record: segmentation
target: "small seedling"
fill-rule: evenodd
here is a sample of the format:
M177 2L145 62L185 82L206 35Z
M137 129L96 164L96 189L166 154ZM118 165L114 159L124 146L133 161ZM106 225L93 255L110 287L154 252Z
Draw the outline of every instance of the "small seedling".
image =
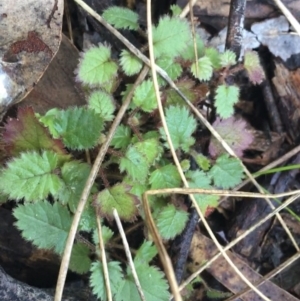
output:
M74 213L91 168L89 164L75 158L74 151L78 152L96 148L103 139L120 101L120 95L114 95L118 77L135 75L141 70L142 62L125 49L121 52L119 62L112 58L110 45L102 44L83 52L77 71L77 79L89 88L88 105L64 110L54 109L41 116L35 113L29 108L19 109L17 119L10 119L5 125L3 137L7 157L12 158L0 172L0 193L7 198L21 203L13 210L17 226L23 237L39 248L52 249L57 255L62 255ZM96 254L100 254L96 229L96 213L104 220L113 220L112 212L115 207L123 221L130 222L143 218L141 195L149 189L182 187L181 179L168 151L165 131L157 120L157 106L152 78L148 76L136 89L126 117L116 131L101 173L94 184L89 201L82 216L78 236L83 231L92 234ZM199 81L215 95L213 105L218 117L213 125L227 141L236 145L235 150L240 156L251 142L250 135L242 137L246 122L233 119L234 105L239 99L239 87L226 84L226 76L231 75L237 63L234 53L227 51L222 54L211 48L206 48L200 37L196 38L198 53L196 63L190 24L174 14L173 18L165 15L153 29L153 43L156 61L191 99L197 99ZM179 153L190 187L208 189L215 188L224 189L233 188L245 177L238 160L223 153L217 142L212 139L209 147L210 157L194 151L199 124L184 103L170 91L164 80L160 77L161 92L164 96L166 119L175 150ZM157 254L154 245L145 239L134 257L134 264L147 301L164 301L169 299L168 285L162 271L150 263ZM188 219L188 213L173 203L173 199L165 195L153 197L151 205L158 228L163 239L172 239L182 232ZM91 261L92 249L78 240L73 247L70 269L78 273L91 273L90 284L98 300L107 300L101 261ZM109 260L108 267L112 293L115 301L140 300L130 269L117 260ZM112 7L104 12L103 17L118 28L140 31L137 14L127 9ZM252 83L259 83L262 78L258 57L252 51L245 55L245 67ZM206 195L196 195L196 201L204 214L218 205L218 196ZM113 237L112 230L104 226L103 235L106 243ZM191 170L188 163L191 156L195 159L199 170ZM107 180L106 173L110 168L119 175ZM121 95L127 95L130 89L128 84Z

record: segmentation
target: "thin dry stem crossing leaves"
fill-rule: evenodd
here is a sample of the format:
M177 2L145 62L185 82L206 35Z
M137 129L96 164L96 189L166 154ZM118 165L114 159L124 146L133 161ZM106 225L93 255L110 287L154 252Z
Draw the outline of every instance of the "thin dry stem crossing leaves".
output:
M157 80L154 55L152 39L152 30L151 7L151 0L147 0L147 21L148 37L149 53L154 84L158 106L162 124L166 134L167 139L173 159L183 182L185 187L189 187L175 151L167 126L160 98L159 87ZM204 225L210 236L219 250L230 265L246 284L264 300L270 300L255 287L252 284L239 270L231 260L219 243L205 219L193 195L189 194L190 197ZM178 292L178 285L176 281L172 265L170 264L170 260L158 233L155 234L156 239L155 243L160 251L159 254L164 265L165 271L170 283L171 289L174 295L174 299L180 301L181 297ZM190 106L200 119L223 146L231 155L238 159L238 158L228 145L212 127L206 119L201 114L186 98L182 93L179 93ZM261 188L241 161L239 161L246 173L261 193L264 193ZM151 221L153 222L151 215L150 208L147 209L148 214L147 215L148 225L151 225ZM283 226L290 235L289 236L294 239L284 223L279 214L278 213L278 218L281 222ZM157 231L154 223L152 226L153 234ZM275 208L270 201L266 199L273 210ZM176 86L175 91L180 92ZM146 203L143 201L144 207ZM173 82L171 83L175 86Z
M144 193L143 198L143 203L145 210L145 214L149 230L155 239L155 243L157 243L159 251L162 247L161 245L162 243L158 231L152 217L150 207L147 199L149 195L177 193L180 194L189 194L193 193L210 194L222 195L231 196L240 196L252 198L262 197L266 195L263 194L244 192L221 191L215 190L212 193L212 190L197 189L185 188L173 188L175 189L170 189L150 190ZM279 194L270 194L266 197L273 198L277 198L287 196L293 196L288 199L280 206L275 210L245 232L240 236L223 248L224 253L245 237L255 229L293 202L296 199L300 197L300 190ZM194 273L180 285L179 289L181 290L187 285L203 271L213 262L219 258L223 254L220 252L214 256L207 262L197 271ZM264 296L265 295L260 294L263 300L270 300ZM158 241L156 241L157 237Z
M144 67L134 84L131 90L126 98L117 115L108 133L105 141L100 149L90 173L83 191L75 213L69 234L67 240L65 249L63 255L58 277L55 294L54 301L61 301L62 295L67 273L74 241L80 220L82 214L92 187L97 176L101 165L111 141L113 137L117 127L120 123L130 103L136 88L144 79L149 71L149 67Z
M99 241L99 245L101 252L101 259L103 267L104 283L105 281L106 292L108 301L112 301L112 295L110 283L109 279L109 275L107 262L105 248L102 233L102 228L100 218L96 211L96 213L97 226Z
M284 163L290 159L290 158L299 153L300 149L300 146L298 146L293 149L278 159L272 162L258 171L257 173L258 173L272 169ZM247 184L251 182L251 180L250 179L246 179L240 184L235 187L232 191L236 191L240 189L246 185ZM223 202L227 197L222 197L224 198L220 199L219 203ZM253 174L254 179L255 178L259 177L259 175L254 176Z
M258 198L262 198L266 197L271 199L284 197L288 196L292 196L300 194L300 190L296 190L288 192L276 194L255 193L239 191L224 190L220 190L195 188L165 188L167 189L163 189L149 190L145 192L145 195L168 194L172 194L176 193L189 195L192 194L203 194L227 196L239 197Z
M60 301L64 284L69 261L73 242L81 214L93 183L107 149L110 140L116 128L112 128L107 139L107 143L102 147L96 160L79 203L78 208L75 214L72 227L68 239L66 248L64 254L58 281L55 301ZM163 70L154 64L154 59L151 65L150 60L124 38L120 33L107 23L96 13L81 0L73 0L75 1L108 29L128 47L128 49L149 66L152 65L153 69L161 75L170 85L187 103L195 114L221 143L228 153L234 157L236 157L234 153L219 135L201 114L181 92L174 83ZM265 300L270 300L263 295L238 271L216 239L198 207L196 206L198 212L211 237L220 251L218 256L223 255L226 259L245 282ZM172 266L167 253L158 234L158 239L161 243L158 247L160 254L168 261L167 264L172 270ZM277 210L272 214L276 214L281 223L292 241L296 249L299 250L299 248L290 232L287 228ZM258 184L246 168L241 161L241 164L245 172L252 182L262 194L259 195L263 198L264 193L263 192ZM173 278L170 284L177 293L177 297L176 300L181 300L177 284L174 277ZM113 125L118 125L126 109L125 105L120 111ZM268 199L266 200L274 211L274 207ZM151 212L149 211L149 220L151 217ZM152 230L156 230L154 223L152 224L154 227ZM143 203L148 203L143 199ZM188 193L192 193L191 189ZM151 221L148 225L151 226ZM148 1L148 7L150 2ZM145 204L145 210L147 208Z
M194 23L193 6L192 0L189 0L189 5L190 17L190 21L192 25L192 34L194 47L195 59L196 73L196 77L199 78L199 66L197 62L198 62L198 53L197 48L196 33Z
M296 199L300 196L296 194L288 199L284 204L279 207L274 211L258 222L233 241L229 243L225 248L224 246L224 251L227 251L249 234L261 225L266 221L271 218L278 212L279 212L290 204ZM180 286L180 290L184 288L187 285L202 272L213 262L221 256L221 253L219 253L214 256L197 271L189 276Z
M189 0L189 1L183 9L180 15L180 19L181 18L187 17L186 16L190 11L191 7L192 7L196 4L198 0Z
M142 289L134 264L131 254L128 242L127 241L126 235L122 226L122 224L120 218L116 209L114 209L113 212L114 217L120 234L123 242L124 248L127 258L128 263L131 269L134 280L139 294L142 301L146 301L145 296Z
M170 78L166 72L159 67L160 66L155 65L155 69L169 84L182 98L188 105L194 113L209 130L212 134L222 145L227 152L232 156L238 159L244 171L247 176L258 190L259 192L264 193L264 192L248 170L242 162L238 158L229 146L215 130L202 114L198 110L187 98L178 88L174 82ZM89 13L97 20L115 35L119 39L121 40L128 49L146 64L150 67L150 60L145 56L126 39L115 29L109 24L99 15L81 0L73 0L76 2ZM277 217L293 244L296 249L299 250L299 248L293 236L279 214L278 213ZM275 208L269 199L265 199L273 211ZM209 234L213 237L213 233L209 229L207 224ZM215 239L216 243L218 241Z
M165 133L170 150L174 161L185 187L189 187L189 186L182 169L174 147L171 138L165 117L163 108L160 96L159 88L155 66L154 51L153 46L152 27L151 4L151 0L147 0L147 18L148 40L149 52L150 60L152 75L156 97L159 112L161 120ZM153 234L156 234L155 238L156 238L155 242L158 247L159 245L159 254L163 263L165 272L170 284L171 290L174 296L175 301L181 301L182 299L179 290L171 260L167 253L161 240L160 236L153 232ZM196 208L199 210L195 199L191 196L193 203L196 204ZM148 223L149 226L152 223ZM155 229L155 225L153 229Z

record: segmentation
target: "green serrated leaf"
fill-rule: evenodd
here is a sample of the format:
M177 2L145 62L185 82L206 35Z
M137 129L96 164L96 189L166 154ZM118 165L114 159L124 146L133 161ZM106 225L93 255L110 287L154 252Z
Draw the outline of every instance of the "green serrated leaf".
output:
M218 69L221 68L222 64L221 66L220 53L216 50L218 49L211 47L209 47L205 49L205 56L209 58L214 69Z
M117 74L118 66L111 58L111 51L110 47L103 45L98 46L100 47L93 47L86 51L83 55L83 59L80 61L78 71L78 79L85 84L92 86L99 86L104 85L108 82L112 81L112 80Z
M162 68L168 75L173 81L177 79L181 74L183 70L182 69L181 65L178 63L174 62L174 59L167 57L160 57L160 58L156 60L156 64ZM160 75L158 78L158 82L160 86L167 84L167 83Z
M138 197L141 202L142 199L142 195L145 191L149 189L148 185L146 184L142 184L131 179L132 178L126 177L123 179L123 183L127 183L125 184L131 187L130 192Z
M136 89L134 93L133 100L133 102L136 106L140 108L145 112L151 112L157 108L157 104L155 92L153 82L152 80L144 80Z
M136 30L139 28L138 23L138 14L128 8L116 6L112 6L105 10L102 15L105 20L109 23L110 23L118 29L125 29Z
M81 243L75 243L72 249L71 257L69 266L70 270L79 274L83 274L87 273L90 269L91 265L90 252L89 248L85 245Z
M177 56L185 49L187 44L191 38L191 34L189 26L186 20L177 18L178 17L170 18L169 16L165 16L160 19L158 26L153 28L153 40L154 52L156 57L165 56L172 58Z
M156 222L159 232L163 239L171 239L173 238L182 232L188 219L188 214L186 211L175 209L177 208L173 205L168 205L161 210L156 218Z
M197 170L195 171L187 171L186 175L189 185L190 188L198 188L205 189L209 190L214 188L210 185L211 181L211 180L207 174L202 171ZM206 210L210 207L216 208L218 205L219 196L214 195L200 194L194 194L194 196L201 211L205 214Z
M192 138L192 134L196 129L197 123L194 117L190 115L188 109L184 107L176 106L170 106L166 111L166 120L169 131L175 150L181 149L186 152L188 152L189 148L193 145L195 141L193 137ZM164 132L163 128L160 128L160 132L164 140L166 140L165 132Z
M126 50L122 50L120 58L120 65L121 65L124 72L127 76L131 76L135 74L139 73L143 65L141 61L134 55L128 51Z
M134 263L137 264L145 263L149 264L149 263L157 254L158 253L156 248L154 244L153 246L153 243L149 241L144 241L142 245L138 249L134 259Z
M103 272L103 266L101 262L97 261L98 262L93 262L90 270L91 272L90 281L90 285L92 288L93 294L94 294L102 301L106 301L107 299L106 287L105 284ZM123 275L121 267L120 262L114 261L110 261L112 262L108 262L108 268L109 278L111 289L112 294L114 297L117 293L119 289L120 285L123 281Z
M153 139L153 138L157 140L160 139L160 134L156 131L150 131L146 132L143 136L143 139L141 140L144 140Z
M149 169L152 164L159 158L162 152L162 147L161 147L157 138L153 138L140 142L138 142L128 148L126 152L125 157L121 158L119 167L121 172L126 171L132 180L136 180L140 182L140 183L144 183L148 175Z
M118 149L123 149L129 146L131 139L131 129L127 126L123 125L119 125L117 128L112 140L111 143L112 146Z
M184 172L190 169L191 165L190 167L190 161L189 159L185 159L181 161L180 164L181 167Z
M241 164L240 164L238 159L234 158L230 158L227 154L224 154L217 159L216 162L209 172L209 174L212 178L216 186L225 189L232 188L239 184L244 177L243 170Z
M198 93L195 91L194 86L195 88L195 83L193 80L184 78L184 79L179 80L176 84L179 90L192 102L199 98ZM184 105L183 101L181 97L173 88L170 88L166 90L166 94L167 98L166 102L168 106L171 105Z
M67 208L56 202L53 206L48 201L42 201L37 203L31 204L21 205L14 209L13 214L17 221L15 224L17 228L21 231L22 235L26 240L30 241L39 248L44 249L53 249L56 253L60 255L63 253L67 237L68 236L72 220Z
M157 169L151 173L149 180L149 181L151 185L151 189L155 189L170 188L180 187L181 183L181 179L176 167L171 164L169 164Z
M95 203L99 208L101 213L105 216L111 218L113 217L113 209L116 209L121 219L125 221L130 221L134 220L137 214L137 197L128 191L132 188L127 186L122 183L113 186L113 187L102 190L96 197Z
M86 163L79 162L74 160L75 161L68 162L64 164L61 170L61 176L64 184L60 190L57 196L60 202L64 205L68 204L71 211L74 212L76 211L78 203L87 179L89 175L91 167Z
M169 294L168 285L163 272L156 267L145 264L141 264L136 267L136 271L142 287L146 300L157 301L169 300L170 295Z
M168 285L164 277L163 273L156 268L152 266L145 264L140 264L136 267L136 271L144 294L147 301L167 301L169 298ZM139 301L141 300L139 295L133 278L131 274L130 274L120 283L119 290L116 296L116 301Z
M196 187L194 185L194 188L205 188L211 184L211 180L209 176L204 172L199 170L191 171L191 170L186 173L186 176L188 180L196 185Z
M215 101L215 105L217 113L219 114L221 118L228 118L232 116L234 112L234 107L232 106L238 102L239 98L239 88L236 86L219 85L216 90Z
M191 67L191 71L194 77L197 78L202 81L206 81L210 80L213 74L213 66L211 60L206 56L205 56L198 59L198 71L196 68L196 63L193 63Z
M173 4L174 5L171 5L170 9L172 13L173 18L174 17L178 17L177 16L179 17L182 11L181 7L177 5Z
M160 211L166 207L169 203L169 199L167 199L163 196L165 195L153 195L148 197L149 204L153 211L153 216L154 218L158 215Z
M84 231L89 232L97 228L97 222L96 217L95 208L90 205L92 204L87 204L81 216L79 227L80 231Z
M244 66L246 69L259 66L260 64L259 57L257 53L258 52L248 50L245 52L244 61Z
M180 55L183 60L192 62L195 61L195 51L194 42L192 38L188 41L187 46L180 54ZM196 35L197 53L197 57L199 58L203 56L205 47L204 43L202 39L199 35Z
M217 290L210 288L209 288L206 293L207 297L211 299L223 299L221 300L229 298L233 295L232 294L231 292L225 292Z
M8 200L8 199L7 195L3 194L0 190L0 204L6 203Z
M133 145L128 148L126 152L125 157L121 158L119 167L121 172L126 171L129 177L133 180L139 181L140 183L144 183L147 178L150 166L147 159L145 157L141 152L137 150L137 148Z
M53 108L46 112L47 113L43 116L38 116L39 120L42 124L47 127L51 135L55 138L59 138L59 134L57 132L54 127L54 121L57 117L59 115L60 111L58 108Z
M134 145L137 150L141 153L143 154L147 161L150 166L158 159L160 158L160 154L161 155L163 150L161 146L160 145L158 138L152 138L139 142L135 143Z
M94 147L97 143L101 132L103 128L103 120L94 110L81 107L68 108L70 109L60 111L57 115L53 123L53 127L58 134L63 140L64 144L70 149L81 150L90 148Z
M192 155L198 166L204 171L208 171L210 168L211 164L209 159L203 155L196 152L192 152Z
M106 226L102 226L102 235L104 244L105 244L112 238L114 233L110 228ZM99 241L99 238L98 239Z
M101 116L102 120L106 121L110 121L113 120L114 116L113 114L115 110L115 105L112 96L105 92L101 91L96 91L91 94L88 100L89 108L94 110L95 112Z
M220 54L220 58L221 64L223 67L229 67L236 64L236 55L233 51L229 50L224 51L226 52Z
M0 188L1 192L7 195L12 199L18 200L25 199L25 201L38 201L47 198L50 193L55 197L63 185L61 180L57 174L57 168L60 167L60 162L59 155L50 151L43 151L42 154L36 152L22 153L20 157L9 162L6 169L2 170L0 177Z
M102 238L105 245L111 238L112 238L114 233L110 228L103 225L101 225L102 231ZM93 232L93 241L96 246L99 244L99 240L98 231L96 228Z

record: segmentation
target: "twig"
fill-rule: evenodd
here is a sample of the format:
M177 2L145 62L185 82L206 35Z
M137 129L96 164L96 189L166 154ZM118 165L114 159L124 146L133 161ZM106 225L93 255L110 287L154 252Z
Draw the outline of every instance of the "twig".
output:
M105 284L107 296L108 301L112 301L112 295L110 283L108 267L107 262L106 255L103 238L102 235L102 228L100 218L98 214L97 213L97 208L95 208L96 217L98 234L99 240L99 245L101 252L101 259L103 267L103 271Z
M228 27L226 40L226 44L225 49L229 49L235 53L237 57L238 60L239 58L241 53L244 25L244 19L246 3L246 0L231 0L230 3L230 9L228 21Z
M164 129L169 147L174 161L185 187L189 187L188 183L186 179L174 148L172 142L164 115L163 109L160 97L159 89L155 67L154 52L153 48L152 35L151 4L151 0L147 0L147 19L148 37L149 53L151 64L152 76L160 115L162 124ZM147 224L152 228L152 235L156 238L155 242L158 248L160 256L164 265L165 271L170 283L171 289L174 295L174 299L178 301L182 300L176 280L174 270L169 257L162 242L159 234L152 218L150 209L148 207L146 215ZM244 282L264 300L271 300L262 293L241 273L223 249L212 231L192 194L189 195L205 227L213 241L225 259ZM231 153L234 153L223 139L218 135L221 141L229 148ZM202 115L196 110L201 117L201 120L204 119L206 123L210 125ZM176 85L172 82L175 87L177 92L180 92ZM148 206L144 200L143 197L143 205ZM246 169L245 165L243 169Z
M151 5L151 0L147 0L147 22L148 36L149 54L151 65L152 76L153 80L156 97L159 112L161 120L165 133L166 137L173 159L185 186L188 187L188 183L185 177L173 145L168 128L164 115L164 113L160 96L159 88L155 66L154 52L153 45L152 28ZM165 249L160 236L156 234L155 238L156 238L155 244L160 247L158 248L159 252L165 272L170 284L171 290L173 294L176 301L182 301L175 275L173 267L169 256ZM149 218L150 209L148 212L148 222Z
M196 115L202 122L210 131L222 145L227 152L231 155L238 159L243 169L246 174L251 180L258 190L263 193L259 185L252 176L251 174L244 165L237 157L229 146L220 136L213 128L210 124L191 102L190 102L169 77L166 72L159 67L155 65L155 69L170 85L185 101ZM104 19L100 16L81 0L73 0L76 2L87 11L95 18L100 22L118 38L124 43L129 50L145 63L150 66L150 60L146 57L116 30L109 24L103 20ZM207 230L209 234L222 254L233 267L240 276L253 290L257 292L257 289L251 285L247 279L238 271L227 255L223 251L222 247L217 240L203 216L197 205L197 211L199 210L201 219L203 219L203 223ZM284 228L294 245L297 250L300 249L296 243L294 238L279 214L277 214L278 219ZM271 200L265 199L274 211L275 208L270 201ZM257 294L261 294L259 290Z
M269 164L261 169L256 173L258 173L271 169L285 162L291 158L293 156L300 152L300 146L298 146L296 147L281 157L274 161ZM247 178L249 179L244 180L241 184L237 185L233 190L234 191L236 191L240 189L246 185L247 184L251 182L251 179ZM219 205L220 204L228 197L224 197L219 201ZM259 177L259 175L253 175L253 178L255 178Z
M154 191L149 190L143 194L143 204L145 212L145 217L147 222L148 228L156 244L159 253L161 257L166 256L165 259L169 260L168 255L162 243L156 226L153 219L150 208L148 200L148 195L154 195L158 193L164 193L167 191L172 194L172 189L162 189ZM265 301L272 301L262 293L242 274L229 257L226 252L225 249L227 250L227 247L223 249L223 247L217 242L217 244L214 240L215 237L211 237L220 252L211 259L210 263L217 258L222 255L232 268L249 287L255 292ZM202 193L206 190L200 189L175 188L176 192L184 194L198 193ZM195 273L188 278L189 282L185 281L179 288L182 289L201 272L197 271L197 275L195 277ZM205 264L201 270L202 271L210 265ZM202 221L207 223L203 216L202 212L201 215ZM208 230L212 231L208 226ZM208 190L206 194L209 194Z
M250 233L261 225L269 219L271 218L279 212L297 199L300 195L295 195L286 200L285 203L278 207L272 212L266 216L234 240L224 247L224 251L226 251L233 247L235 245ZM218 259L221 255L221 253L219 253L214 256L199 269L199 270L195 272L186 279L180 286L180 290L184 288L187 285L203 271L208 267L212 264L211 263Z
M194 21L193 7L192 0L189 0L190 15L190 19L192 31L193 42L194 48L195 59L196 73L197 79L199 76L199 72L198 55L198 51L196 35Z
M232 19L229 24L228 32L227 31L226 47L234 51L238 57L240 56L241 46L241 41L243 34L244 15L246 2L245 0L232 0L230 7L230 20ZM282 226L291 240L293 244L297 251L300 250L291 232L282 218L278 212L277 217ZM244 171L251 181L255 186L259 192L264 193L263 189L260 186L251 174L243 163L239 160L242 167L243 167ZM238 159L236 155L228 145L222 141L221 143L225 150L231 155ZM269 199L265 198L266 201L273 211L276 207L271 203ZM218 136L211 132L216 137Z
M141 222L137 222L132 225L131 226L127 228L125 233L127 236L132 232L139 228L143 225L143 221L139 221ZM116 242L121 238L120 233L119 235L117 235L113 238L109 241L113 242Z
M180 15L180 18L182 18L186 17L189 12L191 8L191 6L193 7L197 2L199 0L190 0L183 9Z
M126 235L122 226L122 224L117 211L114 207L113 212L113 213L118 229L121 236L124 248L128 262L129 266L130 266L135 283L139 294L142 300L142 301L146 301L145 296L140 283L134 264L131 254L130 250L126 237Z
M208 189L194 188L167 188L163 189L157 189L147 190L144 194L148 195L167 194L185 194L183 195L200 194L210 195L225 196L241 197L252 198L268 198L272 199L285 197L290 196L292 196L300 194L300 190L296 190L288 192L281 193L275 194L257 193L245 192L241 191L221 190Z
M260 193L264 194L264 192L260 185L258 183L254 178L247 168L243 163L236 155L230 147L223 139L215 130L211 125L205 118L183 94L177 88L176 92L177 91L190 107L196 115L209 130L216 139L220 142L223 147L230 155L234 157L239 161L242 168L246 175L258 190ZM277 217L282 226L291 240L296 250L298 251L300 250L293 236L285 223L280 215L281 214L277 214ZM268 199L263 197L268 204L271 208L274 211L275 207ZM212 231L208 231L210 235L210 233ZM206 228L205 224L204 225Z
M120 109L108 133L105 141L100 149L90 173L83 191L75 213L67 240L65 249L63 255L58 277L55 296L54 301L61 301L62 295L67 273L72 249L74 240L76 234L80 219L87 201L91 189L99 171L101 164L112 139L117 127L121 121L131 101L131 99L136 88L143 80L146 76L149 70L149 67L144 67L125 100Z
M274 0L278 7L282 12L288 20L298 34L299 36L300 34L300 25L299 23L287 8L280 0Z
M65 14L67 22L67 26L69 35L69 38L72 44L74 44L74 40L73 35L71 19L69 7L68 2L69 1L65 0L64 3Z
M152 74L161 120L166 134L167 139L173 158L185 187L188 187L188 183L184 175L174 149L172 143L165 120L160 98L159 90L156 75L159 70L155 65L152 41L151 22L151 16L149 17L151 10L151 1L147 0L147 20L148 34L149 54L151 62ZM188 104L194 112L223 146L231 155L238 159L245 172L260 192L264 194L264 192L248 170L225 141L222 138L212 127L208 121L204 117L183 94L169 77L167 75L167 81L175 90ZM223 249L223 248L218 241L204 217L194 197L191 194L190 197L207 231L217 247L227 261L244 282L264 300L270 300L256 288L252 284L238 269ZM156 236L158 240L157 242L160 246L160 250L164 252L159 255L165 255L167 269L165 271L170 282L172 291L175 292L175 300L181 300L181 295L179 299L177 288L177 283L171 283L175 281L175 277L173 267L168 265L170 260L161 241L158 232ZM296 249L300 250L294 238L279 214L276 215L278 219L292 241ZM266 199L270 207L274 210L275 208L270 200ZM156 231L156 226L153 224L152 230ZM149 222L153 221L148 215ZM149 211L150 215L151 215L150 209Z
M281 121L280 116L276 102L274 98L269 79L265 75L265 79L261 85L264 101L266 105L267 110L272 130L282 135L284 131L283 130L283 126ZM264 72L265 73L265 69Z
M298 252L281 264L272 271L264 276L259 282L255 283L256 286L260 286L261 285L268 280L269 280L278 274L282 271L288 266L290 265L298 259L299 259L300 255L300 253ZM236 301L241 300L244 295L249 292L249 289L247 287L246 289L233 296L228 299L225 300L228 301Z

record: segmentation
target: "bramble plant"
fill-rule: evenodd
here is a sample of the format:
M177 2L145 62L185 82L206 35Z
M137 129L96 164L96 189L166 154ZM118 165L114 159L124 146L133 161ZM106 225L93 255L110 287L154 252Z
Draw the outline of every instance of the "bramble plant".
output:
M42 116L35 114L31 108L19 108L17 119L9 119L5 125L3 137L7 157L12 158L2 170L0 176L0 192L4 203L8 198L20 203L13 213L17 220L16 225L24 238L39 248L53 249L57 254L62 255L74 213L91 168L89 164L75 158L73 153L97 147L101 142L119 104L113 93L122 73L129 77L138 74L142 67L142 62L127 50L121 52L119 61L113 59L109 45L102 44L86 51L82 56L77 72L77 79L90 90L87 106L70 108L65 110L53 109ZM116 208L122 220L128 222L143 218L141 196L147 190L152 189L182 187L181 179L169 153L164 130L156 120L157 105L152 78L148 76L136 89L125 121L117 128L101 173L94 185L88 203L82 216L78 235L86 231L93 237L94 251L78 240L73 247L70 270L83 274L90 272L90 284L95 295L101 300L107 300L101 261L91 261L92 253L101 254L98 245L99 238L96 230L96 211L104 221L113 219L113 209ZM179 88L194 102L198 101L199 81L214 95L214 107L218 117L213 125L227 141L234 145L236 153L241 155L253 139L250 135L244 135L245 122L234 118L234 105L239 99L239 87L226 84L226 77L232 74L237 63L235 54L229 50L219 54L214 48L206 48L200 37L196 37L198 62L195 62L194 46L189 22L177 17L179 8L175 6L173 17L163 16L153 30L153 43L156 63L166 71L172 80L176 80ZM199 124L183 101L169 89L163 79L158 79L164 99L166 119L175 150L179 153L190 187L209 189L215 188L224 189L232 188L239 183L243 177L242 169L237 159L229 157L213 138L210 143L209 150L211 157L197 153L194 149L196 132ZM169 299L168 285L162 271L150 264L157 252L153 244L145 239L137 251L133 261L147 301L163 301ZM188 219L188 213L174 204L170 196L156 196L151 199L153 214L162 238L167 240L173 238L182 232ZM140 300L130 269L117 260L109 260L108 267L112 293L116 301L129 300L136 301ZM111 7L104 12L103 17L117 28L139 31L138 14L125 8ZM245 52L245 69L254 85L264 79L257 55L253 52ZM196 195L196 200L203 213L218 205L218 197L211 195ZM113 236L113 230L103 225L103 236L106 244ZM189 157L193 157L198 166L198 170L190 170ZM122 177L105 176L108 169L118 172ZM122 95L126 95L132 86L128 85Z

